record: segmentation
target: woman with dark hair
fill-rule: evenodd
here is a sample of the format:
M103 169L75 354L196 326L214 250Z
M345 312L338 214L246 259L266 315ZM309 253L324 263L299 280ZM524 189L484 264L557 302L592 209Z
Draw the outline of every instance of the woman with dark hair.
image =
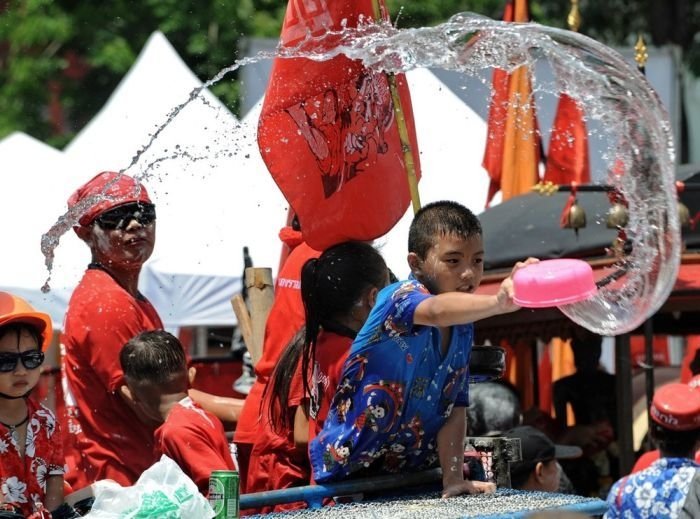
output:
M362 326L376 300L377 293L388 283L389 275L386 265L380 254L369 244L361 242L345 242L327 249L319 258L308 260L304 265L301 276L301 289L305 312L306 326L291 342L281 357L263 397L261 414L270 418L262 423L268 423L255 444L251 456L247 492L279 489L308 484L310 475L306 446L309 434L314 435L320 429L337 386L339 375L353 339ZM308 411L303 404L307 397Z

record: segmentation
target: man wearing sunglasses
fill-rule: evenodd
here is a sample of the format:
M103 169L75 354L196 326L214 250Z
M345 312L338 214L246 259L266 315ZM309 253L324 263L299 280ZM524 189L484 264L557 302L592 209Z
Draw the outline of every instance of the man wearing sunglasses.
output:
M119 394L124 381L119 364L119 352L126 342L142 331L162 329L163 324L155 308L138 290L138 278L143 265L153 253L156 229L155 209L144 186L127 175L103 171L73 193L68 202L68 208L79 219L74 231L90 248L92 260L71 298L65 318L61 341L63 357L62 376L68 422L65 429L66 480L76 491L100 479L112 479L123 485L132 485L141 473L153 463L152 428L141 422L133 409Z
M68 416L65 439L66 461L68 468L66 479L76 491L100 479L112 479L123 485L132 485L146 468L154 462L152 437L154 425L144 421L123 390L125 383L119 361L119 354L123 345L141 332L164 329L156 309L138 290L139 275L144 264L152 254L156 233L156 212L145 187L128 175L103 171L78 189L68 200L69 209L78 219L75 231L91 250L92 260L70 300L61 339L63 350L63 384ZM235 421L243 401L217 397L191 389L190 396L206 409L225 420Z

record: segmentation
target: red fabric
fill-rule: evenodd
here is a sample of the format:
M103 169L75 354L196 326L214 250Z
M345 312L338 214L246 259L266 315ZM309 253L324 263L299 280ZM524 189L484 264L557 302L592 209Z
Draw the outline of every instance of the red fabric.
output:
M503 131L507 113L509 75L505 70L495 69L492 76L492 94L488 117L486 146L482 165L489 175L490 181L486 204L486 208L500 189L500 184L502 173L502 162L504 143ZM505 9L508 13L508 6L513 7L510 1ZM503 21L508 21L505 16Z
M64 476L64 460L60 427L53 414L49 409L29 398L27 402L29 418L27 425L27 437L24 458L20 458L17 448L8 428L0 423L0 482L2 489L0 501L12 504L20 509L25 516L34 512L34 501L37 500L43 504L45 500L45 485L50 476ZM33 437L29 432L33 432Z
M104 270L92 269L87 271L72 295L65 320L61 343L63 350L62 377L68 422L64 436L67 468L66 479L75 490L80 489L99 479L111 478L122 485L132 485L143 471L155 461L153 450L153 429L142 423L118 393L120 386L125 384L119 361L119 352L125 343L140 332L164 328L156 311L147 300L134 298L121 287Z
M226 439L222 423L216 416L204 410L188 397L174 405L165 422L154 432L155 454L158 459L163 453L174 460L180 467L194 482L203 495L208 496L208 483L212 470L235 470L234 464L229 444Z
M660 451L658 450L654 450L646 452L637 460L633 467L631 471L632 474L644 470L660 458ZM700 449L695 454L695 461L700 464Z
M519 195L536 183L538 176L540 140L528 71L524 65L509 74L506 70L495 69L492 76L492 94L487 122L487 134L486 145L482 164L489 174L490 182L486 203L487 208L497 192L502 190L503 200ZM503 17L503 22L529 22L528 0L509 0L506 5Z
M655 336L653 338L653 353L654 365L659 366L670 366L670 361L668 346L668 341L667 336ZM631 348L631 357L633 365L637 365L646 363L646 352L645 337L642 335L633 335L630 340Z
M552 361L550 351L550 345L546 345L540 360L538 367L539 395L535 395L540 410L550 414L553 405L552 392L553 387L552 374Z
M583 114L575 100L565 94L561 94L558 105L553 127L550 134L550 142L545 172L544 181L550 181L556 184L568 184L575 182L582 184L591 183L590 174L589 155L586 124L583 120Z
M415 167L416 179L420 177L419 157L409 90L403 73L388 79L386 74L367 69L359 62L340 55L327 61L317 62L302 58L275 59L259 122L258 141L262 156L271 174L299 218L305 241L316 249L323 250L329 246L349 239L370 240L381 236L391 229L406 211L410 200L405 158L399 134L399 114L403 117ZM322 36L331 30L357 26L360 17L389 19L383 0L335 0L331 2L290 0L282 28L281 43L284 48L298 46L307 35ZM312 42L304 44L318 50L330 49L337 44L337 39L327 38L322 43ZM395 107L390 84L394 80L401 107Z
M287 246L291 251L303 242L303 237L301 231L294 230L292 227L286 226L281 229L279 233L279 237L283 244Z
M688 383L693 377L693 373L691 366L696 356L699 355L698 350L700 350L700 336L696 335L686 336L687 343L686 352L681 363L681 368L680 381L683 383ZM696 369L700 369L700 366L692 366Z
M263 400L263 407L260 413L264 418L260 427L257 440L252 450L247 477L246 493L277 490L309 484L311 473L307 454L303 449L299 449L295 446L293 429L288 429L279 433L275 432L267 419L269 404ZM303 400L303 387L299 365L292 379L289 392L287 412L293 424L296 410ZM282 512L306 507L303 503L288 503L271 507L263 507L258 513Z
M309 259L318 257L321 253L309 247L306 243L302 243L291 252L278 275L274 301L267 319L262 356L255 367L256 381L245 401L235 432L234 439L237 444L253 445L258 438L260 430L261 404L263 392L281 354L284 349L304 323L304 309L300 289L300 278L302 266ZM244 446L240 449L243 455L241 461L241 492L248 492L248 476L246 467L250 466L249 460L243 459L248 449Z
M315 355L316 359L310 388L312 393L311 401L314 402L311 407L309 421L309 444L315 438L322 429L342 374L342 369L351 347L353 339L330 332L321 332L318 338Z
M83 226L87 225L102 213L117 206L132 202L151 202L145 187L126 174L121 174L113 172L101 172L75 191L68 200L68 208L72 209L80 204L85 204L87 207L81 207L81 215L78 221Z

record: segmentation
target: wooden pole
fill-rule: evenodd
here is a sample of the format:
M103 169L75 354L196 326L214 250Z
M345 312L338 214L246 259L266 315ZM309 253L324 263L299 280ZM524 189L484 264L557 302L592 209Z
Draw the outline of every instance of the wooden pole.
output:
M238 326L242 337L246 347L250 352L253 347L253 331L251 318L243 296L240 293L235 295L231 299L231 304L238 321ZM255 365L255 360L253 360L253 361Z
M265 327L268 315L274 299L274 286L272 276L272 272L270 268L245 268L245 283L248 293L250 315L252 332L251 344L248 347L254 366L262 356Z
M386 75L392 98L392 102L403 153L408 185L412 203L414 214L420 210L421 205L418 188L418 181L415 170L414 151L411 145L409 134L396 80L396 75L388 73ZM383 19L383 15L380 7L379 0L374 0L373 5L375 23Z

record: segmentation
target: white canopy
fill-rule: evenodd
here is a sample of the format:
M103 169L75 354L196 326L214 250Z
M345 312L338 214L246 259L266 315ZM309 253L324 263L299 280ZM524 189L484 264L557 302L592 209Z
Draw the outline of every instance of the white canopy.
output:
M0 141L0 164L2 164L3 188L0 192L0 210L3 223L0 227L0 241L3 245L3 255L0 272L0 290L10 291L27 299L33 305L51 315L55 327L60 327L71 292L89 259L89 251L71 231L61 238L60 254L55 260L51 283L52 291L44 295L41 290L48 276L40 246L41 237L65 210L65 202L75 186L66 181L69 169L64 156L61 152L25 134L14 133Z

